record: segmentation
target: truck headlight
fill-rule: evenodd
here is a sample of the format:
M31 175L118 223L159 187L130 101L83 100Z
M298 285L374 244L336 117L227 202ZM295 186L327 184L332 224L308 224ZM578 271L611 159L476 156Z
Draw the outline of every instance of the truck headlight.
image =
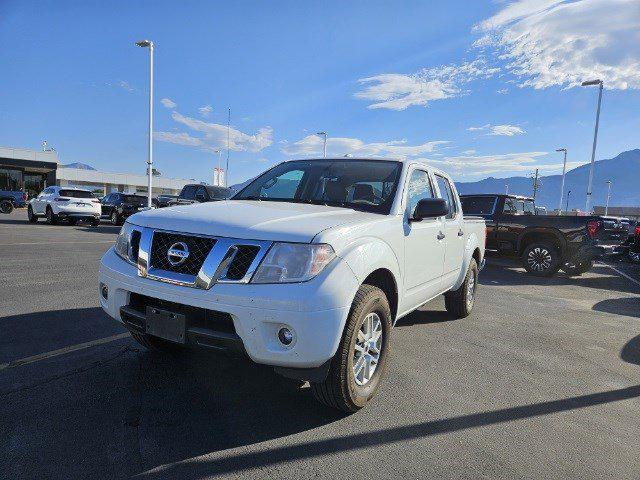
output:
M137 248L132 248L132 241L133 225L127 222L125 222L121 229L116 241L114 249L117 255L121 257L124 260L135 264L137 261Z
M265 257L260 264L251 282L256 283L294 283L307 281L318 275L336 256L332 246L325 244L274 243Z

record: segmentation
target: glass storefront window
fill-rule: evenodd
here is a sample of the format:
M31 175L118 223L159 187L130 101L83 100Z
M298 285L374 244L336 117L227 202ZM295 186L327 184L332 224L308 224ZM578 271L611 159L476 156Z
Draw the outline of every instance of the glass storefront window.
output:
M17 191L21 190L22 182L22 172L19 170L8 169L4 168L0 168L0 190Z
M28 198L35 198L45 187L45 180L46 176L43 174L38 174L24 173L24 191L28 194Z

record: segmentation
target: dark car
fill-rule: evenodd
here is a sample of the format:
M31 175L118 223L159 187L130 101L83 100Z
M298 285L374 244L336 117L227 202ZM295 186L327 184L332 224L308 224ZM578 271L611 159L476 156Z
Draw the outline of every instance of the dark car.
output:
M12 212L14 208L20 208L26 206L27 198L27 194L22 191L0 191L0 213L8 214Z
M157 202L156 206L159 208L170 206L168 205L179 197L177 195L163 194L162 194L157 196L156 202Z
M626 241L628 227L620 221L614 221L611 217L554 215L536 215L535 203L531 198L512 195L496 194L461 195L462 208L465 215L483 216L487 226L486 249L502 255L520 257L524 267L529 273L539 276L554 275L560 268L570 275L578 275L590 270L594 259L607 252L611 252Z
M121 225L127 217L147 207L148 201L147 196L114 192L103 197L101 201L102 207L102 218L109 219L113 225Z
M170 202L169 201L169 206L180 205L185 205L189 204L224 200L229 198L232 192L229 188L198 184L189 184L184 186L178 198Z

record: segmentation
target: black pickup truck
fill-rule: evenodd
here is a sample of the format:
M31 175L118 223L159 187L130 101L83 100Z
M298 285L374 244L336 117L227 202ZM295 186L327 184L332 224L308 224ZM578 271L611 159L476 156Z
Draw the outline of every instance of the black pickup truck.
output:
M484 217L487 226L486 249L494 251L501 255L521 257L524 268L530 273L537 276L549 276L561 269L570 275L579 275L589 270L592 266L594 259L626 242L628 234L628 227L623 221L611 217L555 215L537 215L533 199L514 195L494 194L461 195L461 201L464 214Z
M223 200L228 199L231 195L231 190L223 187L198 184L186 184L183 188L179 195L176 199L167 202L168 206L184 205Z

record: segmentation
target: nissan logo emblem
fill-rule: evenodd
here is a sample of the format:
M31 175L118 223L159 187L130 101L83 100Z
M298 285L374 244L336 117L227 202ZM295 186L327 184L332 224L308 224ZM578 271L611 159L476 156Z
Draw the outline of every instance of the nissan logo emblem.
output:
M186 261L189 256L189 250L187 244L183 242L176 242L168 249L167 254L167 259L169 263L173 266L178 266L182 264Z

